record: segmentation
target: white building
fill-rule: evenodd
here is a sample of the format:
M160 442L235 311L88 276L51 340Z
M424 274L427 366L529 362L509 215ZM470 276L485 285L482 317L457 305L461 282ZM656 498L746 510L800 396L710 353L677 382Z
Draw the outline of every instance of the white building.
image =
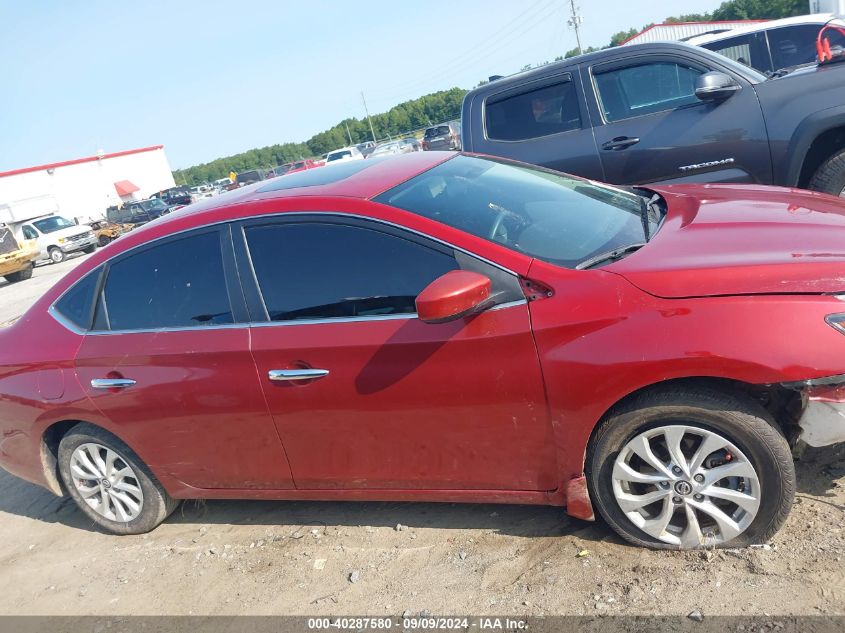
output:
M747 26L764 20L738 20L732 21L686 22L656 24L648 27L641 32L622 42L621 45L637 44L668 41L680 41L698 35L721 32Z
M0 206L30 206L38 200L49 201L52 208L45 208L45 212L55 211L69 219L78 219L81 224L104 217L107 207L133 199L144 199L154 193L175 186L174 179L162 145L148 147L112 153L101 153L97 155L61 162L0 172Z

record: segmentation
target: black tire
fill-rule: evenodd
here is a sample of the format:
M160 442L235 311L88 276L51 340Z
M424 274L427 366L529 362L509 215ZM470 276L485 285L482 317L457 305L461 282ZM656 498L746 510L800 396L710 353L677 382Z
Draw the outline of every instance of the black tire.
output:
M91 254L95 252L97 247L97 245L92 245L83 249L83 253L87 254Z
M741 547L768 541L784 523L792 507L796 482L794 465L787 441L769 414L759 403L739 392L706 387L675 387L643 393L624 402L609 412L600 423L589 444L586 471L591 498L601 516L619 535L635 545L657 549L686 549L680 545L665 542L648 534L635 525L620 507L613 490L613 469L616 458L627 443L644 431L679 423L714 433L728 440L747 457L759 477L760 504L755 517L741 534L724 543L698 545L690 548L715 547Z
M101 428L81 422L72 428L61 440L58 451L58 461L59 471L66 489L82 511L96 524L108 532L119 535L141 534L151 531L165 520L176 508L179 502L171 498L148 468L123 441ZM87 504L78 490L71 472L71 458L75 450L82 445L91 443L97 444L113 451L133 470L135 479L143 494L140 513L133 520L126 522L111 520L100 514Z
M48 251L49 256L52 262L56 264L60 263L65 260L66 257L64 252L60 248L54 247L50 247Z
M101 235L98 239L98 244L101 248L105 246L112 241L111 238L105 235Z
M830 194L836 196L840 196L845 190L845 149L831 157L822 164L813 175L809 184L809 188L813 190Z
M12 273L5 275L5 279L10 283L14 283L29 279L32 277L34 265L31 261L25 269Z

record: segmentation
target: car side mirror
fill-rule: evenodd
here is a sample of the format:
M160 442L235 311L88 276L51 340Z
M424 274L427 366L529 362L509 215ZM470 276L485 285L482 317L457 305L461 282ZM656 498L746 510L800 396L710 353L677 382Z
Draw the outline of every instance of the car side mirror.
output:
M491 293L491 281L488 277L471 271L453 270L437 278L421 291L416 300L416 307L419 318L424 322L435 324L455 320L482 310L486 307Z
M720 101L728 98L740 89L740 85L731 77L723 72L713 71L702 74L696 79L695 86L695 96L702 101Z

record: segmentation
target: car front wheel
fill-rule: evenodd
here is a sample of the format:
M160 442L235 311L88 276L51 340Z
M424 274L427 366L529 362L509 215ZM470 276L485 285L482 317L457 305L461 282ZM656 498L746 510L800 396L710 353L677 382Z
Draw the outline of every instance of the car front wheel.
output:
M56 247L49 248L49 256L52 262L57 264L62 262L65 258L65 254L61 249Z
M61 476L66 488L81 510L99 526L112 533L122 535L145 533L155 528L171 514L178 504L168 494L150 471L130 448L118 438L104 430L87 424L79 424L71 429L60 441L58 453L58 463Z
M795 474L789 445L766 410L755 401L740 394L707 389L680 389L647 392L614 409L601 423L592 440L587 465L588 484L593 501L605 521L625 539L640 546L668 549L688 549L744 546L769 540L787 519L795 492Z
M809 189L822 192L841 197L845 197L845 149L831 157L821 165L813 175L809 183Z

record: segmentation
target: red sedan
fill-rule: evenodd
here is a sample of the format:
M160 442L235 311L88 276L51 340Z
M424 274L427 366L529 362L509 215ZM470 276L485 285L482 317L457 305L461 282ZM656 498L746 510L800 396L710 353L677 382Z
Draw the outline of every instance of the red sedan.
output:
M770 539L788 515L796 484L789 446L799 438L814 446L845 440L845 203L823 194L748 185L689 185L617 188L497 158L426 152L326 167L260 183L199 203L139 228L90 257L52 288L14 325L0 332L0 463L8 471L73 499L94 522L117 534L150 531L187 498L462 501L560 505L576 518L593 519L594 509L629 542L656 548L738 546Z

